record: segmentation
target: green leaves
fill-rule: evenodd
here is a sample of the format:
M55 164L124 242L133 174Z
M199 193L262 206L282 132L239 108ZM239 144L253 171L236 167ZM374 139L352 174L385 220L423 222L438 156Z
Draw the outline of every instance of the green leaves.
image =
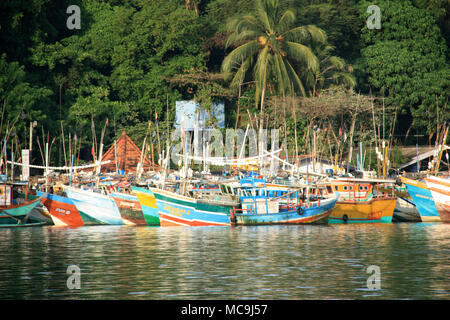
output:
M295 26L296 19L294 11L286 8L284 2L276 0L260 0L255 2L255 8L251 13L231 18L227 24L227 29L230 33L226 42L227 46L236 46L226 57L222 64L222 71L227 74L234 73L233 85L240 83L248 69L253 68L253 79L256 84L256 104L262 99L266 88L269 84L276 89L273 94L285 94L293 91L305 94L304 87L298 73L297 65L303 65L310 70L318 70L319 61L309 46L315 43L326 41L326 35L324 31L312 25L302 26Z
M448 106L444 107L448 99L450 70L446 55L447 50L445 42L435 20L427 11L416 8L407 1L390 1L386 0L379 3L382 19L381 30L368 30L365 26L362 31L362 39L364 43L364 47L361 52L363 57L363 67L370 85L381 94L386 95L388 104L399 107L414 117L412 125L417 129L426 129L430 134L436 127L436 116L436 108L440 108L442 115L441 120L450 117L450 111ZM362 18L366 16L362 9L371 2L362 2L361 6Z
M44 87L36 87L29 83L26 78L26 73L23 66L16 62L7 62L5 53L0 56L0 101L1 109L5 108L4 117L1 128L0 136L4 137L14 132L19 136L20 145L24 146L24 138L26 138L27 126L30 121L42 121L46 119L47 114L51 112L51 106L48 98L51 94L50 90Z

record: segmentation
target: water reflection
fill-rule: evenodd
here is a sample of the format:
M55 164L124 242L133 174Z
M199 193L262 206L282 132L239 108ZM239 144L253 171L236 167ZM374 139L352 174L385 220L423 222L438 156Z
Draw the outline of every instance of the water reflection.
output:
M448 258L450 251L450 224L402 223L394 224L333 225L329 226L285 226L173 228L113 226L84 227L76 229L50 227L9 230L0 230L0 298L5 299L380 299L450 299L450 268ZM66 285L67 277L66 270L69 265L78 265L81 270L81 290L69 290ZM381 271L381 290L367 289L367 268L371 265L378 265Z

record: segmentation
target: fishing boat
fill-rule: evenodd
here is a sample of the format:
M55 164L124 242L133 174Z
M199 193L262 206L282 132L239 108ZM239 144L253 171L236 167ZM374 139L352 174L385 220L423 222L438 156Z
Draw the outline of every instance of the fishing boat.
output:
M237 225L260 225L283 224L312 224L327 223L327 220L337 201L338 197L336 196L328 199L296 204L288 204L280 205L279 201L266 199L264 194L260 194L256 196L242 197L242 208L234 208L230 210L230 218L233 223Z
M450 181L447 177L447 179L434 176L429 177L425 179L428 189L430 190L434 200L435 205L439 215L442 222L450 222Z
M433 196L431 192L428 188L425 182L420 181L411 179L405 177L401 177L401 181L405 184L407 191L411 197L420 215L422 222L437 222L441 221Z
M145 188L135 186L131 186L132 191L134 192L138 200L140 206L142 210L143 216L145 220L147 225L152 226L160 226L160 221L159 217L158 208L156 204L156 200L154 194L149 190Z
M389 180L346 178L341 178L328 181L326 185L328 193L339 193L340 197L335 206L329 218L329 223L392 223L393 214L396 204L397 198L394 196L379 190L379 183L387 183L394 182ZM376 185L376 189L374 191L374 185Z
M397 196L397 200L393 216L393 221L398 222L420 222L422 221L419 213L412 199L410 198Z
M96 220L90 219L89 216L79 212L74 203L71 199L64 196L60 194L55 194L37 191L37 194L42 197L42 201L44 205L47 209L52 218L53 222L55 226L76 227L92 224L96 224Z
M327 198L318 196L315 200L305 197L304 193L299 189L290 189L283 185L271 184L266 184L264 179L251 177L246 179L240 179L241 187L236 189L237 194L241 203L240 208L236 207L230 210L230 218L231 222L237 225L260 225L283 224L314 224L327 223L328 218L334 207L338 199L339 195L332 195Z
M120 225L124 224L119 210L115 202L108 196L92 190L86 190L77 188L70 186L64 186L63 188L68 197L75 205L78 211L88 216L90 220L89 224L105 225Z
M41 203L42 199L40 197L30 200L26 196L23 198L14 197L14 185L8 184L0 184L0 225L3 227L9 227L45 225L45 221L33 221L29 216L30 212L37 206ZM27 191L25 194L27 195Z
M201 199L197 199L193 197L184 195L171 191L151 187L147 190L155 197L157 210L161 226L230 226L229 211L236 203L217 200L209 198ZM143 205L141 201L139 202Z
M41 202L36 207L32 209L28 215L29 220L35 221L37 223L41 223L49 225L54 225L54 222L49 212L43 203L43 198ZM34 200L39 198L42 196L35 194L34 190L30 190L30 192L26 194L20 191L17 198L19 202L24 200L19 200L20 198L23 199Z
M144 216L142 208L136 195L129 193L115 191L109 194L110 196L115 202L119 210L123 220L128 224L139 225L147 225L147 222Z

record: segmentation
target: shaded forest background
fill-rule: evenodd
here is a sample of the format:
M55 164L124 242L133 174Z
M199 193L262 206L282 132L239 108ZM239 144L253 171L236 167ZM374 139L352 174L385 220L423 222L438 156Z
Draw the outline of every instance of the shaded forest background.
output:
M156 144L156 122L163 138L168 126L172 126L175 115L175 101L194 99L208 106L213 99L225 101L227 127L245 128L251 115L258 113L251 74L239 93L221 73L222 61L232 49L225 46L228 34L226 27L227 18L250 12L255 8L254 0L60 0L8 0L0 2L0 97L2 116L0 135L18 150L29 147L30 122L33 129L33 163L41 163L44 142L53 142L51 164L62 165L68 162L69 148L79 153L81 161L92 161L92 141L100 138L100 131L105 128L104 144L107 148L124 130L139 146L146 135ZM450 119L449 95L450 73L448 46L450 42L449 0L381 0L374 3L363 0L286 0L284 4L294 10L297 25L315 25L325 31L330 50L326 52L315 49L326 69L331 57L338 58L331 69L337 70L338 62L344 62L340 71L351 74L355 82L351 87L334 74L320 86L309 86L305 78L306 99L332 95L341 87L348 92L377 97L378 108L383 100L386 110L385 128L394 127L391 135L396 145L425 144L433 143L439 125ZM289 143L293 143L292 132L298 130L300 152L308 152L309 128L316 126L338 135L350 129L351 121L344 111L321 120L324 105L302 104L319 114L313 117L303 116L299 107L296 121L289 113L281 117L274 104L268 103L267 114L269 127L284 126L289 134ZM381 8L381 30L370 30L366 28L367 6L375 4ZM356 124L355 143L370 140L372 119L370 115ZM69 30L66 25L69 15L66 11L71 4L81 8L81 30ZM275 102L276 93L268 93L268 98ZM236 117L240 104L240 119Z

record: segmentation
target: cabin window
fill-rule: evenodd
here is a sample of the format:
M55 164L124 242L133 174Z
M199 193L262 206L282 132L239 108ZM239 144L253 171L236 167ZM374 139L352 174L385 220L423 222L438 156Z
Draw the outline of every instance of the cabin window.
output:
M349 186L349 190L353 190L353 186Z
M366 186L365 185L364 190L368 190L368 186Z
M349 187L345 186L343 187L344 191L347 191L349 189L347 188Z
M325 187L327 188L327 192L330 193L332 193L332 188L329 186ZM337 187L335 187L336 189L337 191Z
M335 191L338 191L338 186L335 186Z

